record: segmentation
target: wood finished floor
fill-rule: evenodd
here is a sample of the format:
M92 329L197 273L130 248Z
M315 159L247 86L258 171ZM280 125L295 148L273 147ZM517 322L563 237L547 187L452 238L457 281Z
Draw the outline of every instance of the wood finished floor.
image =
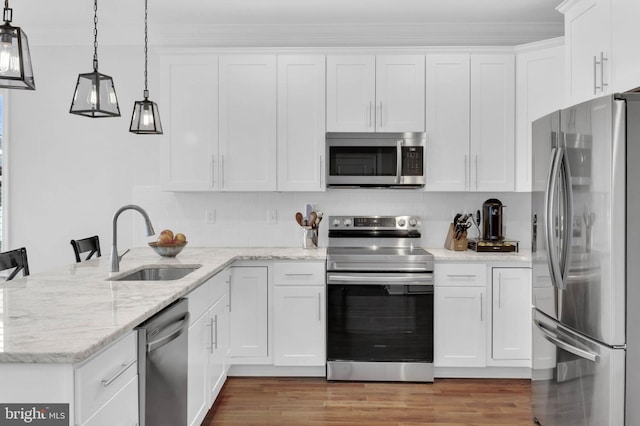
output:
M395 426L440 425L452 426L465 425L533 425L531 410L531 389L529 380L459 379L438 379L432 384L398 383L328 382L322 378L260 378L230 377L201 426L276 425L294 425Z

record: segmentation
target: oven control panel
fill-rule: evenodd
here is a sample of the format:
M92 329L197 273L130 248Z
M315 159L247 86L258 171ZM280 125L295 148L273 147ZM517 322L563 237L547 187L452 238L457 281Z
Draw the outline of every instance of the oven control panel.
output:
M420 216L330 216L329 221L331 229L342 230L352 229L363 230L396 230L419 229L420 225Z

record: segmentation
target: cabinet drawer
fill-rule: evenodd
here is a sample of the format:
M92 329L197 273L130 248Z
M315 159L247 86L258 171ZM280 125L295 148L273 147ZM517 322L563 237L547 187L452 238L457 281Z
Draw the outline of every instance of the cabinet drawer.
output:
M278 262L274 263L273 272L274 285L298 285L302 284L319 285L324 285L325 281L325 262L301 261L303 262Z
M485 264L473 264L462 263L458 264L436 264L434 270L435 286L456 286L460 287L473 286L486 286L487 274L487 268Z
M123 338L100 352L85 363L76 368L75 374L77 423L82 424L124 387L128 383L137 376L137 333L133 331Z
M138 395L138 378L137 376L132 379L111 399L103 406L90 418L81 426L128 425L137 425L139 418Z

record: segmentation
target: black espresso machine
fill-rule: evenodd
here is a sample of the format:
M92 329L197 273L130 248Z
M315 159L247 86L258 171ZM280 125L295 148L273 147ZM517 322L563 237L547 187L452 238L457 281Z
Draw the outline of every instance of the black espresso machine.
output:
M478 252L513 252L519 250L519 242L506 240L503 233L503 211L505 207L499 199L491 198L484 202L482 208L482 219L480 219L480 210L476 215L475 221L478 226L481 226L481 234L475 239L468 239L468 248Z

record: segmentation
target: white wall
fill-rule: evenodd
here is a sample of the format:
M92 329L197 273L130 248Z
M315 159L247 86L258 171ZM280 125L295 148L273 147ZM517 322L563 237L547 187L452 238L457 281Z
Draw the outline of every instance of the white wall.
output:
M449 223L456 211L476 211L487 198L498 198L506 205L505 232L507 237L521 241L521 248L530 246L529 193L425 193L421 191L389 190L333 190L315 193L169 193L160 190L161 173L160 144L163 137L134 135L127 131L134 101L141 98L143 87L143 52L137 47L122 48L107 46L100 48L100 71L113 77L122 115L118 118L89 119L68 113L78 73L91 71L92 47L82 47L32 47L32 54L37 90L33 92L13 91L7 94L9 120L5 128L5 157L8 163L5 185L9 192L5 213L7 229L4 250L23 246L27 247L30 266L33 273L72 263L73 255L69 240L99 234L104 256L109 256L113 213L124 204L135 203L148 210L157 232L167 227L186 234L192 246L300 246L302 237L293 215L304 208L305 203L313 203L327 215L350 214L419 214L423 220L423 246L442 247ZM120 219L118 240L121 253L129 246L144 246L150 239L144 234L142 218L135 212L124 212ZM152 101L159 98L157 61L151 56L149 82ZM206 209L216 209L216 223L211 225L205 223ZM320 246L327 246L326 221L321 225ZM268 210L277 210L277 224L267 224Z
M78 74L92 71L92 47L32 47L32 57L37 91L7 91L9 121L5 128L6 168L8 197L5 208L7 232L4 250L23 246L27 247L30 267L33 273L74 261L69 239L99 234L104 252L108 257L111 238L111 218L118 207L131 202L132 186L156 184L159 170L159 140L152 137L135 135L127 132L134 101L142 98L143 84L143 51L139 48L100 47L99 70L113 78L122 116L117 118L103 118L93 119L70 114L69 110ZM120 243L124 246L132 243L131 230L134 213L122 214Z

